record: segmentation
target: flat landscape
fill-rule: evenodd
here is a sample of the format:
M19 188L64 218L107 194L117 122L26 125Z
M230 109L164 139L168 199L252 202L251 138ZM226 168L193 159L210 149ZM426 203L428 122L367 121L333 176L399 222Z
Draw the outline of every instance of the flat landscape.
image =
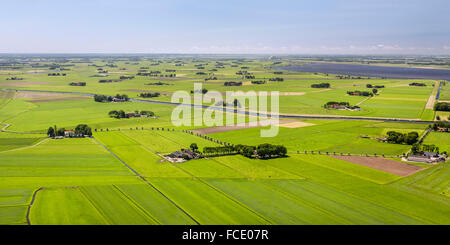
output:
M321 71L296 71L282 67L299 66L299 61L291 57L225 57L213 56L78 55L60 57L43 55L38 57L0 56L0 224L23 225L287 225L384 225L450 224L450 171L448 159L433 163L405 161L416 146L440 154L450 152L450 135L441 127L448 127L448 111L435 111L435 103L450 101L448 77L407 77L373 76L349 73L345 74ZM199 95L206 96L213 90L224 96L227 91L258 92L279 91L279 114L285 116L279 120L278 133L273 137L261 137L261 130L268 130L277 121L262 125L267 119L251 113L233 113L238 108L249 111L251 97L229 105L222 101L196 101ZM287 153L274 156L246 156L237 146L255 146L250 155L254 154L263 143L285 147ZM203 106L216 106L215 115L222 113L223 118L210 118L197 123L194 117L197 110L206 115L212 111L190 105L196 102ZM174 108L186 108L188 125L173 125ZM171 96L178 91L185 91L190 101L179 107ZM77 133L81 125L87 125L91 130L89 135ZM348 102L349 107L326 107L328 102L334 106L340 102ZM190 151L202 156L184 161ZM403 141L391 140L391 132L398 133ZM200 84L205 91L194 91L194 84ZM410 135L415 135L414 142L406 142ZM273 102L269 95L267 105L269 109ZM361 91L370 92L372 96L363 96ZM212 126L212 121L225 124ZM224 120L231 115L233 122ZM98 95L106 95L102 101ZM261 121L253 125L247 123Z

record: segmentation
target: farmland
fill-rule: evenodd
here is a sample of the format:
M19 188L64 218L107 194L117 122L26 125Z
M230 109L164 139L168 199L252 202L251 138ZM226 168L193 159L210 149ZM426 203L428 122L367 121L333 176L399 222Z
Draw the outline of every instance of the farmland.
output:
M436 112L426 104L435 94L436 78L409 78L342 77L338 74L281 70L275 67L297 64L290 57L274 60L267 58L194 57L181 55L177 57L156 56L118 57L99 56L82 58L72 56L65 59L46 57L34 62L19 58L0 58L5 63L15 63L7 67L0 66L0 94L0 224L29 225L143 225L287 224L343 224L408 224L450 224L450 189L448 161L434 164L401 162L415 170L407 175L358 161L378 161L384 164L399 164L401 156L411 150L412 145L390 142L384 139L390 131L403 133L416 132L419 137L425 134L430 123L438 114L444 122L446 112ZM173 104L147 103L133 99L155 102L170 102L174 92L185 91L194 100L194 83L199 83L209 91L217 91L223 95L228 91L280 91L280 114L306 117L283 119L275 137L260 137L261 130L269 127L244 127L230 130L202 129L212 127L209 121L196 124L192 113L188 119L192 124L177 126L172 123ZM190 147L194 142L201 152L206 147L216 147L242 144L254 146L266 143L286 146L288 156L269 159L250 158L236 153L210 156L181 162L168 161L167 155ZM72 129L81 124L88 124L92 129L92 137L58 139L46 136L49 127ZM450 152L449 132L429 132L422 144L434 144L442 151ZM92 94L112 95L124 94L133 100L125 102L95 102ZM156 116L115 118L108 116L113 110L131 113L150 110ZM324 104L330 101L343 101L359 106L360 110L325 109ZM382 85L374 96L349 96L347 91L372 91L366 84ZM311 84L330 83L330 88L312 88ZM157 93L159 97L141 98L139 93ZM242 115L246 121L262 120L254 115ZM242 86L225 86L224 82L242 82ZM446 100L447 84L441 92L440 100ZM423 83L427 86L408 86L413 82ZM255 78L246 78L241 71L246 71ZM217 103L201 101L204 106ZM398 122L392 118L415 121ZM71 85L85 81L85 86ZM98 82L102 79L115 80L110 82ZM246 101L241 107L246 108L250 105ZM51 75L59 72L67 75ZM350 116L350 120L338 116ZM351 156L359 158L352 162ZM228 112L223 117L235 114ZM323 116L337 116L332 119Z

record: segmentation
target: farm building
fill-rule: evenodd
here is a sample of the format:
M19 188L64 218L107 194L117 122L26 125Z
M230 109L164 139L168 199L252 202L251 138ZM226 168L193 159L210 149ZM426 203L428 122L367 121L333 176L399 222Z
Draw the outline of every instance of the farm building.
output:
M75 137L75 135L74 131L64 131L64 136L67 137Z
M439 154L435 152L423 152L423 153L415 155L411 155L406 158L407 161L417 162L426 163L445 162L447 155L445 154Z
M201 155L189 149L183 149L180 151L176 151L171 153L167 155L165 155L166 159L172 162L182 162L193 159L197 159L201 158Z

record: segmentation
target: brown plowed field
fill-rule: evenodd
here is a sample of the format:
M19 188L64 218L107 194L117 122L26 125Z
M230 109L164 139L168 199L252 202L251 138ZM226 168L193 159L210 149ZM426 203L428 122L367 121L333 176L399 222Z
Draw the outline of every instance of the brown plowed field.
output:
M405 163L392 160L381 157L374 157L352 156L332 156L335 158L368 167L380 170L386 172L401 176L408 176L413 174L419 171L423 170L423 168L415 165L410 165Z

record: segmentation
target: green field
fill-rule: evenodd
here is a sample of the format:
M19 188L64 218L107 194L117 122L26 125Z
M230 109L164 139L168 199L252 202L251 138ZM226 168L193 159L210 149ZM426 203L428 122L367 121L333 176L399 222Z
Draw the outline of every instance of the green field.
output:
M11 89L15 91L0 91L0 224L27 225L258 225L389 225L450 224L450 169L447 162L438 164L410 163L424 169L407 177L334 158L328 155L383 156L396 160L411 149L411 145L379 142L390 131L424 133L429 124L387 121L386 118L414 119L432 121L438 114L444 122L448 114L425 108L436 81L431 80L356 78L340 79L337 75L284 71L278 75L275 66L297 63L296 59L284 58L278 64L272 59L216 57L95 57L59 59L48 58L33 62L19 58L13 69L0 66L0 89ZM193 97L194 81L210 91L280 91L280 112L284 114L318 116L365 116L366 120L315 119L290 119L286 121L301 126L291 127L281 124L276 137L260 137L261 127L248 128L207 134L208 139L188 131L211 126L207 123L176 126L171 121L174 105L141 102L101 103L86 95L53 93L48 91L112 95L127 94L130 98L170 102L172 93L182 90ZM176 163L166 160L163 155L189 148L194 142L199 148L221 146L220 142L251 145L266 143L284 145L287 149L287 157L263 160L247 158L241 155L213 156ZM47 128L52 127L74 129L80 123L92 127L93 137L54 139L47 137ZM450 138L448 133L431 132L424 139L424 144L435 144L440 150L450 152ZM108 114L111 110L123 110L127 113L144 110L155 112L156 117L111 118ZM361 107L360 111L323 109L327 101L345 101ZM371 91L365 84L384 85L374 97L350 96L345 92L352 90ZM99 79L118 79L124 75L135 77L117 82L99 83ZM160 97L139 98L140 92L160 92ZM159 71L162 76L139 76L137 72ZM311 84L330 83L330 88L311 88ZM249 71L255 78L245 78L236 72ZM242 86L223 86L228 81L243 82ZM441 92L441 100L446 100L448 84ZM253 115L244 117L245 122L261 119ZM70 82L86 82L86 86L69 86ZM407 86L412 82L426 83L424 87ZM47 76L55 72L65 72L67 76ZM269 81L274 77L283 77L283 82ZM251 81L265 81L265 84L252 84ZM106 69L108 73L99 73L99 68ZM373 117L386 121L367 120ZM163 76L176 73L176 77ZM24 80L11 80L13 76Z

